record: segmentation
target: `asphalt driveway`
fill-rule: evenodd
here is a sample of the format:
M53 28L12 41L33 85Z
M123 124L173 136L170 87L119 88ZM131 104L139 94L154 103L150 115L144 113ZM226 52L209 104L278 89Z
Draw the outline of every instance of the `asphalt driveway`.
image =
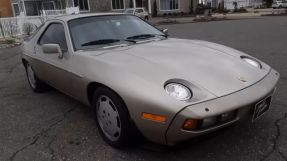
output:
M92 110L66 95L53 89L45 93L39 94L33 93L28 84L19 53L19 46L11 49L0 50L0 160L40 161L45 160L271 160L282 161L287 160L287 22L286 18L267 18L265 19L254 19L199 23L182 24L166 26L158 26L158 28L169 28L170 37L206 40L229 46L247 53L269 64L281 74L281 79L270 110L254 123L248 122L242 122L209 137L174 151L166 153L155 152L136 146L122 150L116 150L107 145L101 137L97 128L94 123Z

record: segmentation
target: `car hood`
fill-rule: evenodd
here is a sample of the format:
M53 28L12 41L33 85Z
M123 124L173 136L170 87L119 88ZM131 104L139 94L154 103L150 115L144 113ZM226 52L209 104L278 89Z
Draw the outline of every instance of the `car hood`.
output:
M257 82L266 76L269 72L271 68L264 63L258 60L262 66L261 70L247 63L240 58L240 56L248 56L248 55L234 49L225 46L204 41L176 39L166 39L168 40L157 41L143 44L133 45L129 47L115 49L119 52L127 54L141 59L144 61L148 61L154 64L153 68L161 68L164 73L169 73L170 79L183 79L200 86L218 97L232 93L243 89ZM247 82L240 81L238 77L243 77ZM162 73L157 73L158 77L160 77Z

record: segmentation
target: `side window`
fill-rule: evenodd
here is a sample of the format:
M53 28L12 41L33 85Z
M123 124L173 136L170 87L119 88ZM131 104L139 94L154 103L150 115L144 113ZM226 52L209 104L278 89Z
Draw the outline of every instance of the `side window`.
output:
M57 44L63 49L67 50L67 43L65 35L64 26L61 24L56 23L54 24L49 25L45 32L40 39L39 43L40 45L47 44Z
M143 9L138 9L138 13L142 13L143 11Z

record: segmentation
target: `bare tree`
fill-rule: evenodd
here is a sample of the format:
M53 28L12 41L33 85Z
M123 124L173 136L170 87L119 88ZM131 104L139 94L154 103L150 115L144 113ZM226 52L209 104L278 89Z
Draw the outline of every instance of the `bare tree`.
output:
M4 30L3 27L1 19L0 22L0 30L3 38L5 38ZM1 13L1 12L0 11L0 13Z
M12 17L8 18L6 23L8 27L8 29L7 33L11 38L16 37L16 36L18 32L18 28L17 17Z
M42 12L41 10L41 16L39 17L41 24L45 23L48 19L48 16L43 12L45 11Z
M233 2L234 7L235 11L237 8L237 4L238 6L237 2Z
M95 12L107 12L111 11L111 4L110 0L94 0L93 5L93 6L95 10Z
M33 32L35 28L33 24L29 22L27 22L23 24L23 32L27 35L31 35Z

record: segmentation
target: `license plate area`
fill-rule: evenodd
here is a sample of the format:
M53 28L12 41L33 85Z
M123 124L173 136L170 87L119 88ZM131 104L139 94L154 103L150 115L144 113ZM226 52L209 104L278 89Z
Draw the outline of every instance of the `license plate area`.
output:
M267 111L268 111L271 103L272 97L272 95L271 95L267 97L256 104L255 107L253 115L252 122L253 122L259 118L261 116Z

